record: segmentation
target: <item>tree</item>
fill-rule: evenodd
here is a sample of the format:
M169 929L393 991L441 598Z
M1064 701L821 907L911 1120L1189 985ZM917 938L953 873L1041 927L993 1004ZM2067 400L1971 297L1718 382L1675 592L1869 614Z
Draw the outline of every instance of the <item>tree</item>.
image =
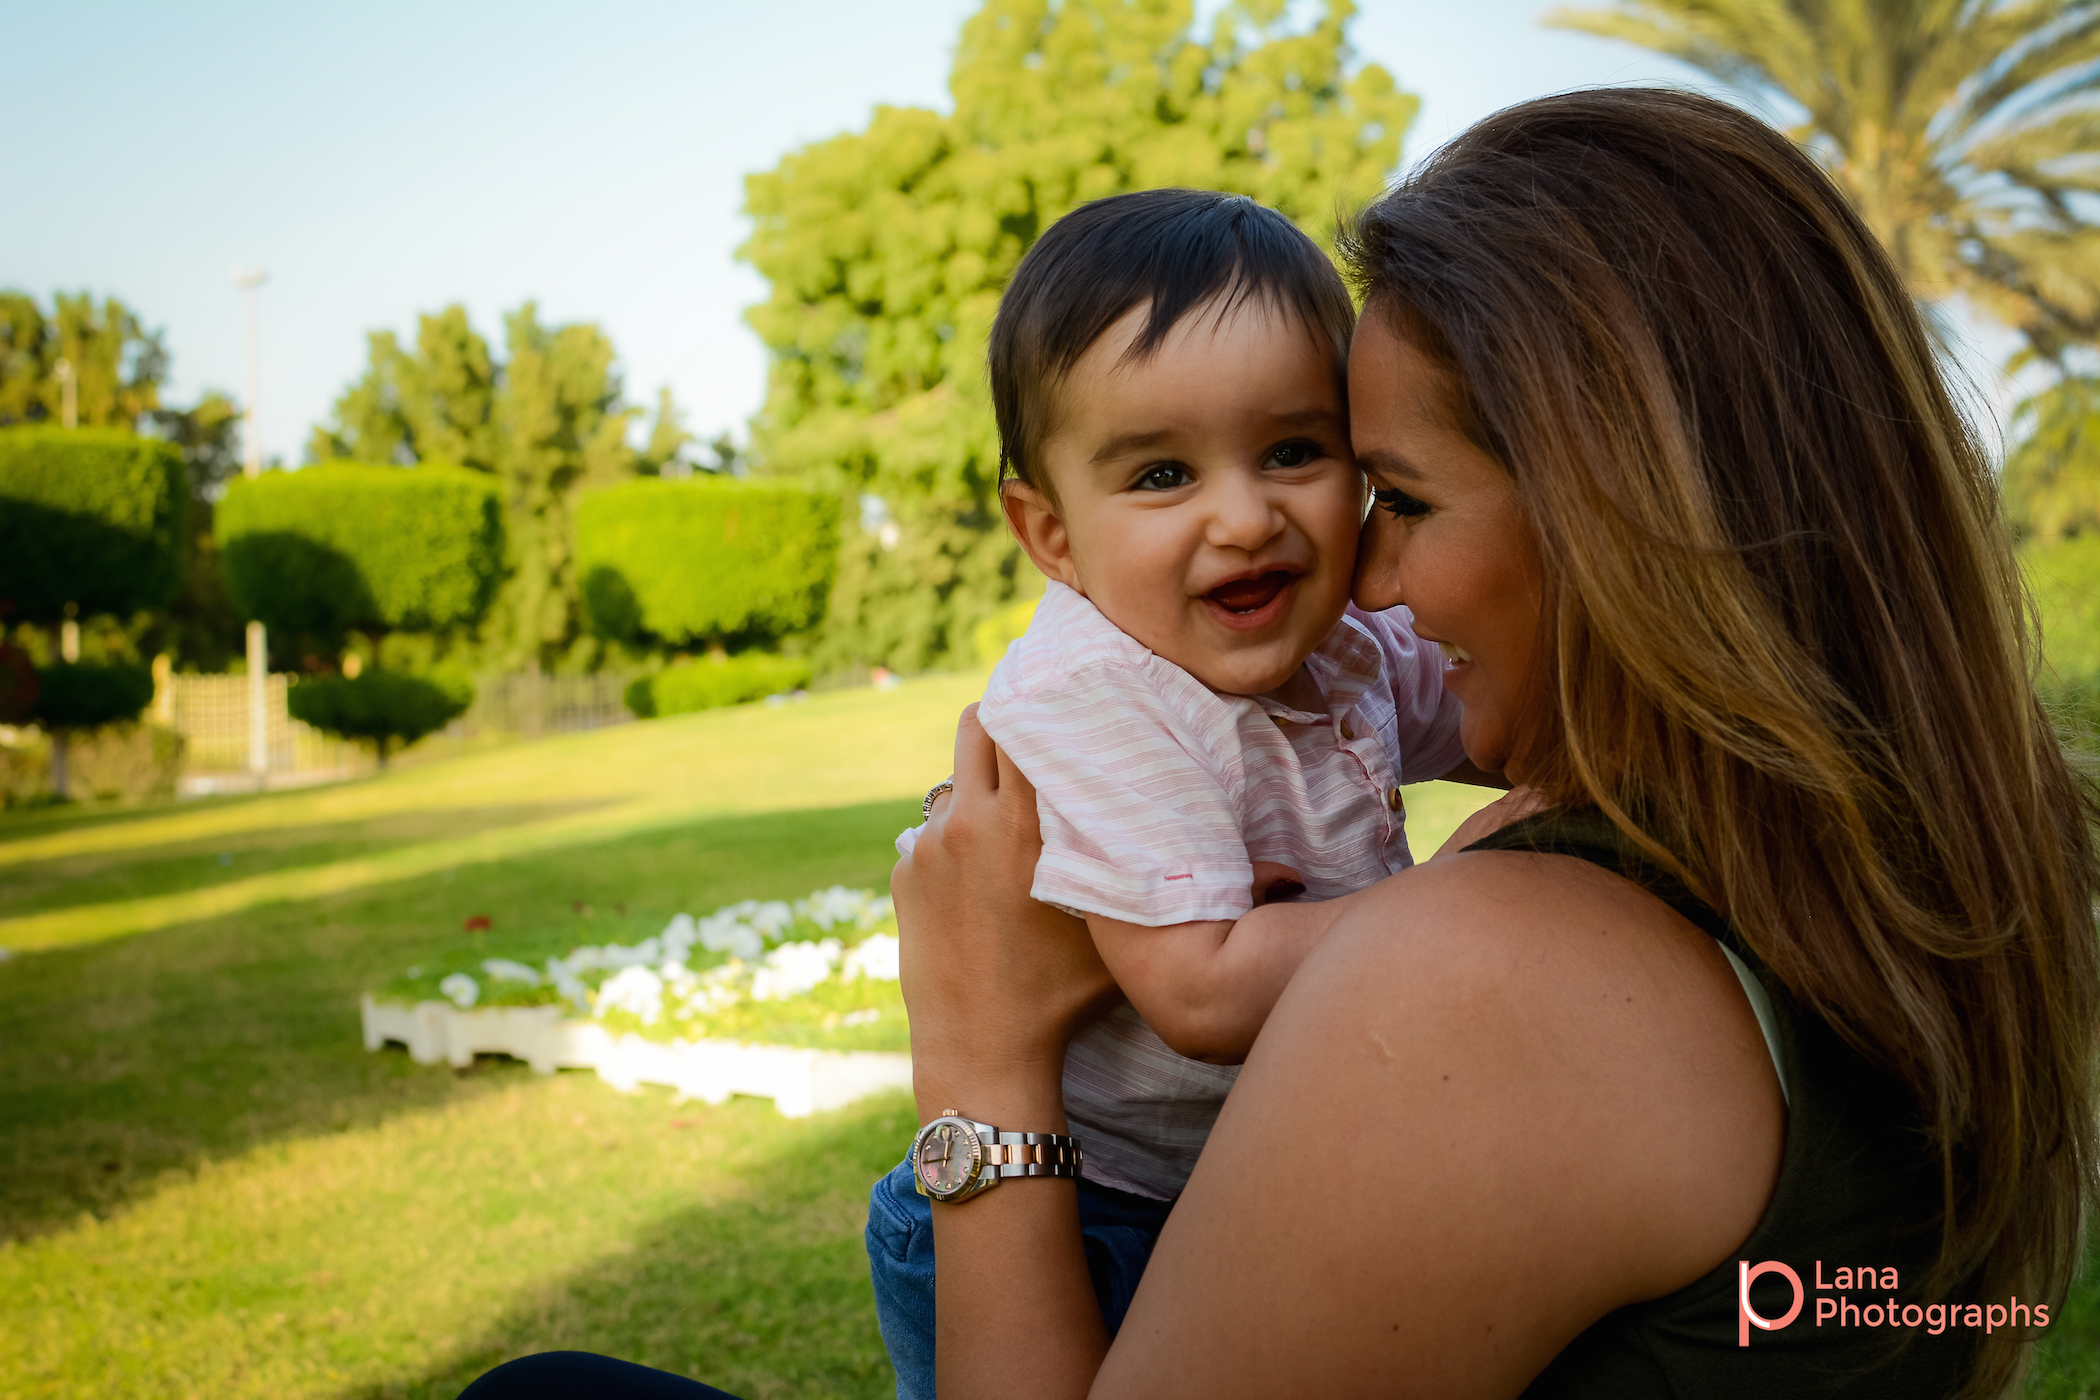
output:
M1079 203L1128 190L1176 184L1242 192L1279 208L1326 241L1341 211L1380 190L1418 105L1378 66L1355 66L1346 36L1354 5L1330 0L1306 29L1292 28L1281 0L1230 4L1201 32L1187 0L989 0L964 26L950 78L954 113L880 107L866 130L806 146L745 186L755 232L739 254L771 281L771 294L748 318L771 352L769 392L752 443L766 470L801 475L844 497L879 496L882 530L849 532L818 654L825 666L880 663L914 669L968 651L973 627L1014 595L1023 563L1004 535L995 501L997 445L983 372L984 345L1002 286L1039 231Z
M238 440L241 411L226 395L208 389L192 409L157 409L150 414L153 433L180 453L189 489L189 528L179 588L155 622L145 641L147 649L168 653L176 664L193 670L222 671L242 651L244 621L227 594L213 532L217 500L241 468Z
M2092 104L2094 62L2100 58L2100 0L1898 0L1869 6L1842 0L1623 0L1610 8L1559 10L1547 23L1633 43L1684 61L1744 93L1799 115L1791 134L1821 159L1890 253L1917 297L1929 305L1957 295L2020 333L2034 351L2048 357L2100 335L2100 233L2088 221L2089 197L2100 189L2100 113Z
M624 405L612 342L594 325L543 326L531 301L506 318L508 360L494 412L499 438L499 465L512 544L512 579L499 605L499 631L511 656L537 666L556 660L583 634L580 581L576 566L573 515L577 496L588 486L611 484L635 474L636 455L625 440L634 411Z
M98 305L90 293L56 294L48 317L31 297L16 291L0 291L0 425L61 421L63 389L56 370L60 358L69 362L74 377L77 426L135 428L142 417L159 407L159 390L169 367L160 331L146 331L136 314L113 296Z
M94 664L60 662L39 670L32 709L36 721L50 735L52 791L61 801L69 797L68 750L72 736L136 719L153 697L155 683L146 667L126 663Z
M788 482L701 478L682 481L637 481L590 494L577 511L576 534L586 607L594 630L609 638L682 646L707 642L720 652L730 640L761 641L804 630L820 619L836 562L839 508L836 497Z
M168 444L110 429L29 427L0 430L0 597L11 620L56 627L65 619L103 613L123 617L164 606L177 590L187 529L188 496L179 455Z
M368 337L368 370L336 401L332 421L314 432L306 453L312 462L350 459L406 465L441 461L492 475L500 487L509 553L503 587L481 630L484 647L501 664L559 664L580 646L595 646L585 635L573 547L573 510L577 495L587 486L615 482L675 458L684 441L666 394L660 401L658 428L646 453L637 454L626 441L637 411L625 403L613 345L599 328L590 324L543 325L532 302L506 317L505 358L498 361L459 305L420 318L415 349L405 350L390 331Z
M292 717L323 731L374 745L380 768L386 768L391 747L409 744L441 728L466 710L473 700L473 686L454 677L410 675L399 671L372 669L353 678L336 676L302 678L287 692L287 708Z
M229 589L244 615L261 620L275 635L310 638L325 651L339 647L344 630L431 632L470 628L486 613L500 577L504 546L496 485L486 474L438 465L415 469L330 462L294 472L272 472L233 484L217 512L217 536Z
M334 405L335 424L316 428L308 444L309 461L350 460L408 466L420 461L439 461L483 471L495 471L498 458L492 410L500 371L485 340L471 327L464 307L455 304L419 318L415 352L403 351L392 331L373 331L368 337L368 370Z

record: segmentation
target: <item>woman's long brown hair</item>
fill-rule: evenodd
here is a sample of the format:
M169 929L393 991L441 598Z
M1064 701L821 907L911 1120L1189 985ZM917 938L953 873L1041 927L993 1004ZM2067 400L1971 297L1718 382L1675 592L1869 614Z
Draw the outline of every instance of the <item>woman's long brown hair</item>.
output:
M1549 802L1597 805L1656 861L1724 913L1794 995L1911 1088L1945 1170L1940 1256L1927 1288L2060 1299L2076 1267L2096 1154L2096 1040L2100 1040L2093 793L2066 758L2034 691L2039 650L1986 455L1951 396L1920 314L1889 259L1828 177L1776 131L1731 106L1681 92L1618 88L1550 97L1503 111L1457 137L1363 215L1346 244L1368 306L1452 372L1461 420L1514 477L1544 560L1548 717L1531 769ZM2019 1377L2026 1349L2003 1331L1984 1341L1970 1393L1996 1394Z

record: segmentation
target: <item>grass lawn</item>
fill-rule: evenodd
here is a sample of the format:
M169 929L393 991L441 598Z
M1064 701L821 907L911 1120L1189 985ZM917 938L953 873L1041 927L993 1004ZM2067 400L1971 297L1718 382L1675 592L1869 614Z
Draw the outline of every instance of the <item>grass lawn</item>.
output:
M620 1096L586 1073L541 1078L492 1058L459 1073L360 1048L356 994L460 940L462 919L485 913L500 933L573 917L576 903L656 919L752 897L794 897L833 883L880 888L924 786L948 770L954 715L983 685L966 676L647 723L427 764L336 788L150 809L50 809L0 817L0 1039L0 1396L447 1396L501 1358L556 1346L600 1350L684 1372L748 1396L883 1396L892 1385L875 1327L860 1238L867 1185L896 1159L914 1118L902 1095L791 1123L762 1101L678 1105L665 1090ZM1479 800L1474 792L1427 784L1408 793L1414 844L1427 853Z

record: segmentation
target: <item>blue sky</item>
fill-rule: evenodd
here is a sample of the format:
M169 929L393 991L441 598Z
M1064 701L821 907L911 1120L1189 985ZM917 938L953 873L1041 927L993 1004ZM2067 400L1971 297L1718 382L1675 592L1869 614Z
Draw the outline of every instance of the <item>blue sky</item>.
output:
M0 286L119 294L167 331L178 403L208 386L239 393L244 368L235 266L266 265L260 431L266 453L298 461L307 433L362 364L367 329L413 330L415 313L463 300L484 335L500 336L500 312L536 296L547 319L599 321L621 351L630 397L647 405L669 383L695 432L737 431L762 398L764 354L739 317L764 284L732 257L744 234L741 179L803 143L863 125L877 102L946 108L945 77L955 34L975 0L716 0L318 5L89 3L11 6L9 104L17 122L9 186L23 202L0 213ZM1533 95L1589 84L1693 79L1693 75L1638 50L1539 26L1547 6L1522 0L1363 0L1355 46L1425 100L1406 147L1410 160L1488 112Z

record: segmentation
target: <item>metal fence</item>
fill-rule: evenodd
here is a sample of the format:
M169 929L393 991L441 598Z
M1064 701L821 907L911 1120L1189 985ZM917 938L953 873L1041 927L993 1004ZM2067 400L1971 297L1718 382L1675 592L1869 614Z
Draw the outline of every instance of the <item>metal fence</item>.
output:
M516 674L483 676L476 680L475 701L450 731L468 739L490 732L534 737L544 733L589 730L630 721L633 717L623 704L626 687L634 677L627 673L605 672L580 675L547 675L536 671Z
M444 732L455 741L498 735L528 737L598 728L631 720L622 698L632 675L621 673L556 676L532 672L479 677L472 706ZM249 766L250 707L248 678L240 675L162 675L157 680L152 717L182 733L188 741L184 767L191 772L243 773ZM290 717L286 701L293 677L275 673L266 679L265 718L269 770L272 774L305 777L346 776L371 770L375 759L366 747L336 739Z

